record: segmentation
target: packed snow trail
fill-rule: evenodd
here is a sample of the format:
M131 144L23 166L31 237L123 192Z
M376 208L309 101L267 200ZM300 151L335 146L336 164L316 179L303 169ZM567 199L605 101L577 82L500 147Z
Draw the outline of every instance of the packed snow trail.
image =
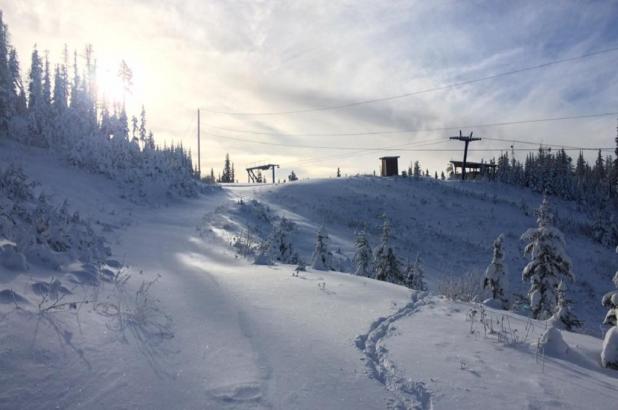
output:
M146 361L153 364L149 373L141 359L126 357L113 364L124 386L116 385L113 394L138 408L154 408L327 409L385 408L391 394L366 377L358 352L354 347L354 337L376 317L389 313L409 298L409 291L400 287L332 272L307 272L298 277L291 277L293 267L284 265L272 267L251 265L238 257L213 234L200 236L195 229L205 213L213 215L216 209L234 201L228 190L208 198L143 213L135 224L120 234L114 250L134 271L143 271L144 277L161 276L152 289L161 307L174 320L174 338L164 344L170 350ZM95 408L110 399L108 391L87 403ZM148 386L147 394L138 394L143 385Z
M420 293L413 293L411 302L390 316L380 318L371 324L369 332L358 336L356 340L356 345L364 354L369 376L384 385L386 389L395 396L389 404L389 408L400 410L427 410L432 409L431 395L422 381L413 381L402 376L394 363L388 357L388 352L384 345L384 340L390 333L396 329L395 322L414 313L425 303Z

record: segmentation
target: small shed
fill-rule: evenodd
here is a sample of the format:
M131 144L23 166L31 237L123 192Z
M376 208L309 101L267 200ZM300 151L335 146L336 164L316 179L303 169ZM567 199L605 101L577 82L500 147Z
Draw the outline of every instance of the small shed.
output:
M397 176L399 171L398 170L398 160L399 156L386 156L379 158L381 161L381 171L380 175L384 177L387 176Z

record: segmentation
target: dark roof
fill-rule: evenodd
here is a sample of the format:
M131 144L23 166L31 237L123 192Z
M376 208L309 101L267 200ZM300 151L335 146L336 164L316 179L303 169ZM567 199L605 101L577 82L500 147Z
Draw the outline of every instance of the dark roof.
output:
M263 164L265 165L260 165L246 168L247 171L252 170L258 169L261 170L267 170L272 167L279 167L279 165L277 164Z
M397 159L400 157L398 156L384 156L386 157L382 157L378 158L381 160L388 159Z
M466 163L466 168L478 168L489 167L494 168L498 165L495 164L487 163L472 162L468 161ZM463 161L452 161L454 160L450 161L454 166L458 167L462 167L463 165Z

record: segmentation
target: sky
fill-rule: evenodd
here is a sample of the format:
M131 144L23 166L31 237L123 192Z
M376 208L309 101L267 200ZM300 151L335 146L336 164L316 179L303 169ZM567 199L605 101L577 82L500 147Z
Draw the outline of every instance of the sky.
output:
M450 88L443 86L618 47L618 2L614 1L345 1L323 0L292 1L158 0L130 1L0 0L13 42L25 69L33 46L49 51L51 61L60 61L64 44L81 51L88 42L94 46L102 94L117 96L118 80L115 74L123 58L134 72L134 85L128 100L129 114L137 114L143 103L157 143L181 142L196 155L196 110L202 109L202 173L221 170L225 153L229 153L240 181L246 180L241 170L257 163L280 163L279 177L285 179L292 169L301 177L334 177L338 166L343 174L369 173L379 169L379 156L400 155L400 169L417 160L424 169L443 171L450 159L461 159L463 143L447 140L461 128L483 139L470 148L485 149L536 148L528 142L581 147L613 147L616 134L617 116L494 127L477 126L490 123L582 115L618 111L618 51ZM379 102L329 110L309 111L316 108L336 106L436 88L440 90ZM500 151L469 152L469 160L488 160ZM433 149L454 151L408 151L412 149ZM523 141L516 143L494 140L499 139ZM298 113L272 114L291 111L307 111Z

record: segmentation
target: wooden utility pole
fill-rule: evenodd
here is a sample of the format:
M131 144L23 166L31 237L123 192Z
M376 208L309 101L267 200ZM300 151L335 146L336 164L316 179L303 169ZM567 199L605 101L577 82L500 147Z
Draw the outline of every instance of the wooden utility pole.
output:
M197 112L197 152L198 172L198 176L201 180L201 147L200 122L200 110L198 107Z
M464 153L462 168L462 181L465 180L466 173L467 157L469 143L473 141L478 141L482 139L480 138L474 138L472 137L473 133L472 131L469 136L464 136L462 135L462 131L460 129L459 134L459 136L451 137L449 138L452 140L457 140L465 142Z

